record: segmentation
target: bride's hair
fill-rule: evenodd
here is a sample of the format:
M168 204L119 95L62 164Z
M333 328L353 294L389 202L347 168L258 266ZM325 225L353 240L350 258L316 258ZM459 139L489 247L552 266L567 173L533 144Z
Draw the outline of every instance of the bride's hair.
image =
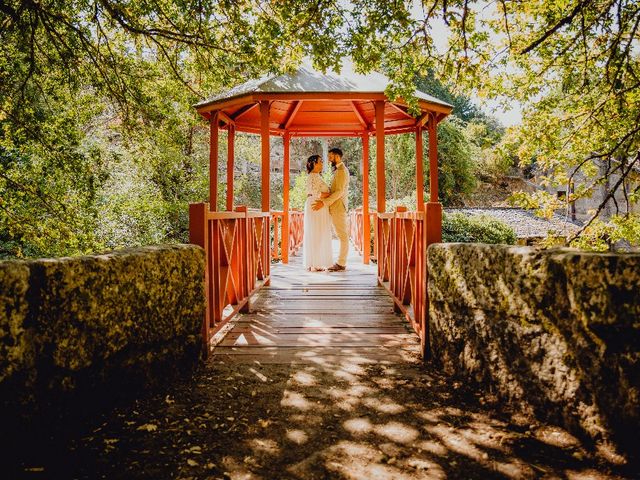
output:
M306 168L308 173L312 172L315 166L321 159L320 155L313 155L308 158L308 159L306 163Z

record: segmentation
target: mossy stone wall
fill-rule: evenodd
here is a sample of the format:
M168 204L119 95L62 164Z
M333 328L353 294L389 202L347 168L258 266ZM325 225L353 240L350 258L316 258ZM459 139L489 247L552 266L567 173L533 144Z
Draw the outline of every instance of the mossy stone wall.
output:
M477 244L436 244L428 248L430 345L433 361L450 373L474 380L485 388L494 390L504 399L518 404L545 419L558 422L579 435L598 441L611 441L627 452L635 449L640 417L640 254L605 254L581 252L567 249L539 250L535 248Z
M201 347L201 329L204 312L204 254L202 248L192 245L168 245L128 249L106 254L81 257L0 262L0 406L6 414L31 416L48 409L51 403L61 408L77 399L92 401L98 396L122 395L158 384L180 372L185 373L197 363Z

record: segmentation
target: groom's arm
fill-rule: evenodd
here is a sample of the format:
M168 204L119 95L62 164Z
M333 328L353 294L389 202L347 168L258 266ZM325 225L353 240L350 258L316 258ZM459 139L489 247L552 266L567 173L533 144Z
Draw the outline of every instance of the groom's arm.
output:
M336 172L335 185L335 189L328 197L321 200L324 205L328 207L344 195L346 189L348 184L348 175L346 171L346 167L343 167Z

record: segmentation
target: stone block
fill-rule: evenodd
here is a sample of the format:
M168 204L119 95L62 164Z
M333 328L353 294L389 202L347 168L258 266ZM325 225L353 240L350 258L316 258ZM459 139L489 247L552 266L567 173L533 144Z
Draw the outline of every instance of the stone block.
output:
M430 345L434 361L450 373L471 379L498 392L503 398L516 403L548 420L559 422L577 434L597 440L613 441L626 451L630 450L640 423L640 376L638 369L640 352L640 254L596 254L567 249L540 250L530 247L471 244L438 244L428 247Z

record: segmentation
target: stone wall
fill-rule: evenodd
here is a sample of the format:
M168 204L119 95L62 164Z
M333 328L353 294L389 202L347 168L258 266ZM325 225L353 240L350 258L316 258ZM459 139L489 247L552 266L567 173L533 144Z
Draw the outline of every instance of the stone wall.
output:
M186 373L198 360L201 344L201 324L204 313L204 254L202 248L191 245L169 245L124 250L103 255L66 258L0 262L0 411L5 415L32 417L53 407L64 409L78 400L85 404L149 387L179 372Z
M428 256L430 302L429 311L430 343L433 361L450 373L475 380L481 385L498 393L502 398L518 404L547 420L558 422L576 434L598 441L612 441L627 453L636 447L640 415L640 254L600 254L561 249L542 251L533 248L475 244L440 244L429 247Z

